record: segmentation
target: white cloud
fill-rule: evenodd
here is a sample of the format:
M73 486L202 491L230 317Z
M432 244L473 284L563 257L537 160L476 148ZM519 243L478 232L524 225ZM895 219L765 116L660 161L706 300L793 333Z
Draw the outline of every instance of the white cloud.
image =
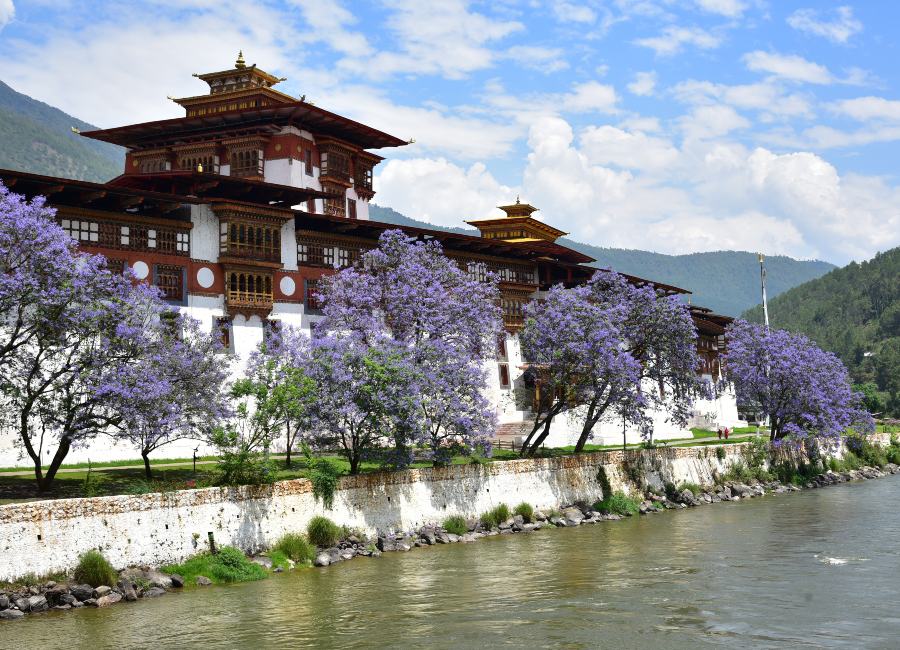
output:
M0 0L0 30L14 18L15 14L15 8L13 0Z
M608 125L587 127L580 135L580 147L590 164L605 165L628 169L652 170L669 167L677 160L679 153L676 147L666 139L649 136L640 131L628 131Z
M685 45L692 45L702 49L713 49L718 47L722 41L720 37L700 28L693 27L667 26L659 36L635 40L637 45L653 49L658 56L669 56L679 53Z
M898 122L900 118L900 100L889 100L881 97L867 96L846 100L841 100L833 103L830 107L835 113L848 116L858 121L883 120Z
M785 55L757 50L744 55L743 60L748 69L755 71L767 72L779 78L813 84L829 84L835 81L826 67L807 60L797 55Z
M566 94L561 97L561 107L564 111L581 112L594 112L594 111L611 113L616 111L616 104L618 100L615 90L612 86L593 81L574 85L572 92Z
M811 117L813 113L809 100L798 93L785 93L779 84L769 81L754 84L726 85L704 81L688 80L675 85L671 91L676 98L688 104L705 105L724 103L742 110L758 111L766 122L778 118Z
M387 5L393 12L386 23L400 48L396 50L378 52L372 56L346 58L338 64L345 70L378 79L398 74L437 74L450 79L459 79L476 70L490 67L495 59L495 52L487 45L525 28L521 23L514 21L494 20L482 14L470 11L466 0L446 0L440 3L429 3L416 0L388 0Z
M735 111L731 106L723 105L698 106L688 115L681 117L678 121L686 138L700 140L720 137L736 130L748 128L751 124L748 120Z
M635 75L634 81L628 84L627 88L633 94L641 96L648 96L653 94L657 80L657 76L655 71L639 72Z
M563 50L559 48L550 48L538 46L527 46L520 45L509 48L501 58L509 59L521 65L547 74L565 69L570 67L564 58Z
M740 17L747 8L746 3L741 0L696 0L696 4L702 9L708 12L727 17L734 18Z
M476 163L466 169L444 159L425 159L418 158L407 160L392 160L386 163L376 177L377 203L391 207L409 216L427 221L436 225L463 227L465 221L499 215L496 206L510 200L517 190L501 184L488 172L484 164Z
M813 9L800 9L791 14L787 19L787 23L796 30L823 37L836 43L846 43L849 38L863 30L863 23L854 17L852 8L848 6L839 6L832 13L833 17L830 21L817 10Z
M291 0L292 4L299 6L308 25L308 29L298 35L301 41L315 42L324 39L333 50L351 56L360 57L368 55L373 51L365 36L358 28L356 17L337 0Z
M553 2L553 10L558 20L563 22L592 23L596 21L598 15L591 8L583 4L561 1Z

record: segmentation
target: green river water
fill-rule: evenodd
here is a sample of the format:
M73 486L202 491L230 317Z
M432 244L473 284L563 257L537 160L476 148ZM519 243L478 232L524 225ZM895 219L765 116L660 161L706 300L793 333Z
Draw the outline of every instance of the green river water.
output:
M104 609L44 614L0 625L0 649L63 648L519 648L900 648L900 520L900 475L871 481L566 529L484 539L475 543L431 547L372 559L360 558L322 570L299 570L260 582L167 594L162 598Z

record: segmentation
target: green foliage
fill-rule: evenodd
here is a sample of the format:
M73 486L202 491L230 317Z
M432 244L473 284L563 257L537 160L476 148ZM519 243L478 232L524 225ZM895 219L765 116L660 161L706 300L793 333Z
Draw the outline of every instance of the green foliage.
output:
M724 460L726 457L726 453L725 448L720 446L721 447L716 447L716 456L718 460Z
M885 454L888 462L895 464L900 465L900 443L896 435L891 435L890 444L885 451Z
M887 415L900 416L900 282L900 248L894 248L860 264L853 263L793 289L770 301L769 308L772 325L806 334L822 347L837 354L848 368L857 388L864 393L867 409ZM757 307L745 313L747 320L762 322L762 310Z
M628 514L635 514L639 512L640 501L634 498L627 496L623 491L617 491L597 502L593 505L593 509L602 512L624 516Z
M789 462L782 462L772 466L772 472L779 481L784 484L791 484L802 486L816 476L822 473L823 467L817 463L801 463L796 465Z
M92 550L86 552L80 556L79 561L73 573L73 579L80 584L88 584L94 587L103 585L110 586L114 586L117 580L117 574L106 558L98 551Z
M888 463L887 451L879 445L874 443L865 436L848 436L846 440L846 445L849 451L857 456L861 464L870 466L883 467Z
M446 532L462 536L468 532L468 526L464 517L458 515L454 515L445 519L442 526Z
M96 478L93 474L90 464L88 464L87 472L84 478L81 488L82 496L86 498L91 498L99 495L100 491L100 485L101 481Z
M214 431L213 444L219 449L218 470L218 484L231 486L269 484L275 481L278 469L276 463L271 460L267 452L267 446L260 447L262 435L258 438L241 435L239 428L221 428ZM238 406L239 427L246 426L248 422L246 403Z
M332 508L335 493L340 480L341 470L327 458L318 458L313 455L309 446L304 444L302 448L308 469L308 475L312 485L314 498L321 501L326 510Z
M289 569L290 565L288 557L282 552L278 550L273 550L268 553L269 558L272 563L272 569L280 568L284 570Z
M304 536L296 533L287 533L279 539L273 547L273 552L277 552L282 554L286 557L299 564L308 564L314 561L316 550Z
M251 561L237 548L227 546L219 549L216 555L206 552L189 559L182 564L165 566L161 569L168 573L177 573L185 578L186 584L193 584L197 576L205 576L215 583L228 583L250 581L262 579L268 576L265 568Z
M770 448L770 444L768 439L764 437L754 437L749 440L748 445L744 448L748 466L750 470L756 471L762 469L769 457Z
M485 513L481 517L481 521L486 525L495 528L510 518L511 514L509 507L505 503L501 503L491 510Z
M334 546L339 541L342 531L342 529L329 519L323 516L314 516L307 525L307 536L310 542L318 547L326 548Z
M531 523L533 519L534 514L534 510L531 504L525 503L527 502L522 502L515 507L512 514L522 516L525 523Z
M746 482L752 480L754 477L753 473L743 462L736 462L728 469L722 477L722 480L726 482Z
M697 496L703 492L701 486L695 483L691 482L682 482L678 487L678 492L684 492L684 490L688 490L695 496Z

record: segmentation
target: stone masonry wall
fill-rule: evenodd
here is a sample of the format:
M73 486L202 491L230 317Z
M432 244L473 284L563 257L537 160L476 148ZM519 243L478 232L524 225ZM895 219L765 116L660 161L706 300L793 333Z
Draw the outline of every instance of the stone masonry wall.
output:
M548 459L534 459L362 475L343 478L331 509L326 511L313 497L311 483L304 479L284 481L268 486L203 489L165 493L32 502L0 506L0 581L11 580L28 573L39 575L71 569L85 550L100 549L116 568L145 564L155 566L182 561L206 548L210 532L218 545L236 545L248 553L263 550L285 533L304 531L310 518L321 513L337 523L371 533L409 530L430 523L438 523L454 513L473 517L503 502L512 507L523 501L543 510L582 500L591 502L602 497L600 467L613 490L632 491L636 489L628 477L639 474L644 483L659 489L667 482L708 484L742 458L742 444L725 445L725 458L718 459L714 448L704 447L600 452Z

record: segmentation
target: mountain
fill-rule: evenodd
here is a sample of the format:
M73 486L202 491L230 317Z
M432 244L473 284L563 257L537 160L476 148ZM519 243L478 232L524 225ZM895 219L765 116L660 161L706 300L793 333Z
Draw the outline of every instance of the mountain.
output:
M900 247L876 255L872 260L834 270L819 278L793 288L768 302L771 326L804 333L817 342L820 346L837 354L848 367L855 382L864 384L870 409L876 412L888 412L900 418ZM745 317L756 322L763 322L762 308L758 306L745 312Z
M81 130L90 130L96 128L53 107L17 92L0 80L0 168L21 170L40 174L100 182L106 181L120 174L124 164L124 150L120 147L78 136L70 130L73 126Z
M668 255L640 250L605 248L579 242L563 237L558 242L597 259L594 265L684 288L693 292L692 302L723 314L735 316L758 303L760 299L759 268L757 254L739 251L720 251L678 255ZM797 260L782 256L767 257L768 296L775 296L793 287L821 276L837 267L826 262ZM443 228L410 218L392 209L376 205L370 205L370 219L399 225L432 228L467 234L477 234L475 230L462 228Z

